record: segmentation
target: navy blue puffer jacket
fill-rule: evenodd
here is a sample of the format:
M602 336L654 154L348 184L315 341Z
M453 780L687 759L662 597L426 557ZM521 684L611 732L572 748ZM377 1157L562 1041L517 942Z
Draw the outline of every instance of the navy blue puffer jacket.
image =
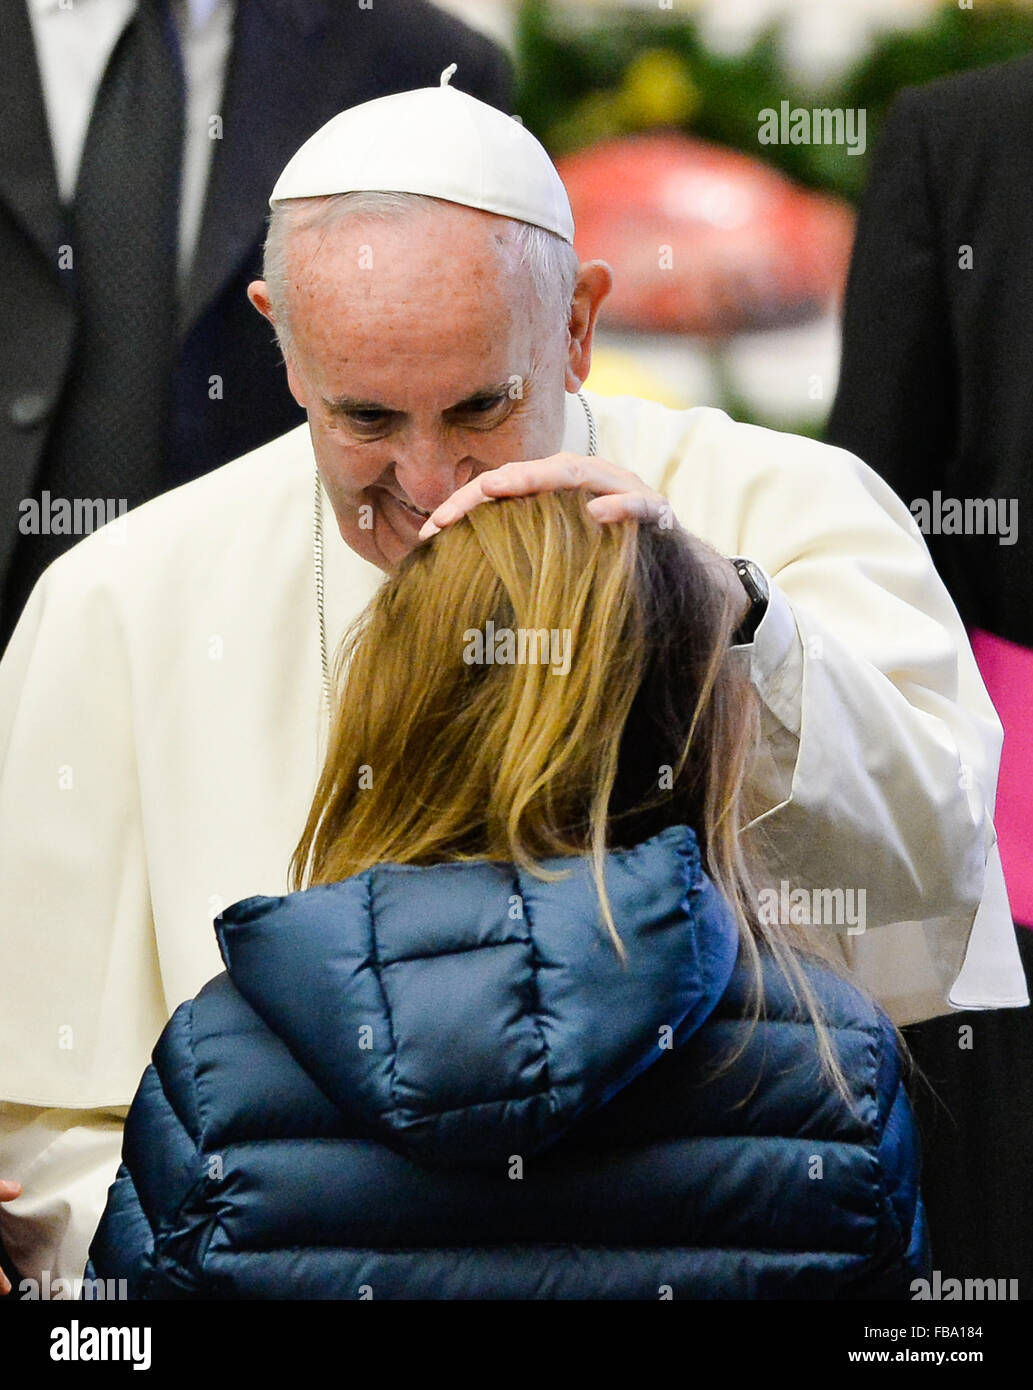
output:
M124 1277L136 1298L756 1298L907 1297L909 1282L928 1273L916 1136L891 1025L860 993L823 970L809 967L855 1096L848 1108L819 1074L815 1040L778 969L766 964L766 1016L729 1070L707 1077L743 1037L749 979L729 910L703 872L693 832L679 826L607 860L607 888L630 963L623 967L599 922L597 898L583 860L549 861L573 874L551 884L490 861L425 867L380 866L340 883L234 904L215 923L227 970L174 1013L154 1052L126 1122L123 1161L90 1252L89 1277Z

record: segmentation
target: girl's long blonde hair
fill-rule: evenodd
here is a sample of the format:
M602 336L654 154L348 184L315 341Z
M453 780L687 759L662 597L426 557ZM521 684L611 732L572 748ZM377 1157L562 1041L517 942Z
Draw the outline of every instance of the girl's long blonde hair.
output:
M564 491L485 503L415 551L389 576L346 635L335 660L334 707L327 757L290 871L291 888L341 880L382 862L424 864L481 858L507 862L546 879L542 858L589 855L606 929L622 959L626 955L604 886L606 851L630 847L672 825L686 824L697 832L704 869L728 901L738 925L743 956L752 968L750 1016L754 1023L763 1012L762 951L774 957L815 1029L825 1073L844 1097L849 1094L816 996L798 957L801 951L833 961L801 928L763 921L743 829L751 817L743 789L759 736L759 704L745 671L728 653L736 614L683 532L635 522L600 524L588 513L582 492ZM524 653L545 654L540 635L548 633L550 661L489 662L475 658L489 626L538 635ZM556 644L569 651L569 670L562 674L555 660Z

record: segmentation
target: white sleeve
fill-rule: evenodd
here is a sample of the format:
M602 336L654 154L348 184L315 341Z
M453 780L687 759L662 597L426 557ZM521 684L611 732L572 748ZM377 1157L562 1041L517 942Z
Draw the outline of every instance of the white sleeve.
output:
M75 1110L128 1105L168 1016L155 936L137 760L137 722L130 648L117 598L101 579L89 584L90 560L104 536L98 531L54 563L37 582L0 664L0 1092L0 1102Z
M962 909L974 913L982 893L986 849L983 838L990 818L964 792L959 749L884 674L862 661L811 613L794 611L776 581L772 581L770 605L751 645L736 649L749 657L751 680L764 705L764 751L753 774L753 787L769 803L752 824L760 829L770 870L803 887L842 886L865 891L867 928Z
M0 1176L23 1184L20 1198L0 1205L0 1230L13 1260L26 1277L78 1278L119 1162L122 1120L167 1017L154 932L136 766L136 739L129 657L117 603L103 585L84 584L82 567L70 571L62 556L37 583L0 664L0 1066Z
M73 1111L0 1104L0 1176L22 1184L22 1195L0 1205L0 1235L9 1254L23 1278L51 1285L58 1279L75 1280L82 1276L91 1242L119 1165L125 1109L102 1111ZM17 1298L20 1290L15 1284L10 1297Z
M726 555L744 555L759 564L771 582L770 606L751 644L737 649L763 702L763 747L750 777L758 802L751 828L771 884L865 893L865 931L839 944L898 1024L961 1008L1019 1006L1029 1002L1000 868L992 817L1003 732L974 661L962 623L908 511L890 488L858 459L831 446L732 423L713 411L697 427L693 446L669 472L669 494L681 523Z
M1028 1000L992 818L988 812L980 818L986 853L980 900L974 912L935 912L932 901L905 921L906 896L881 908L885 922L866 916L865 933L836 938L856 982L868 989L900 1026L961 1009L1027 1006ZM751 775L752 791L767 809L754 824L759 830L777 810L782 817L795 796L802 801L800 778L805 659L804 644L791 609L780 589L772 584L770 606L750 645L736 649L750 666L751 681L762 698L762 745ZM812 847L803 836L789 842L796 863L783 866L788 882L818 887L837 885L823 868L828 834L819 832ZM834 815L838 797L849 796L854 804L863 804L863 797L852 783L860 765L842 755L845 744L836 719L830 719L823 758L836 772L836 795L828 798ZM864 849L856 857L855 887L878 882L864 865ZM970 769L960 764L957 794L978 785ZM812 629L808 644L814 654L823 653L823 641ZM888 924L893 930L867 936L867 927ZM934 843L940 838L935 824L928 829ZM911 805L922 805L916 788ZM961 661L972 660L970 652L962 650ZM949 827L945 827L944 844L950 846ZM811 718L808 732L821 724ZM772 840L761 830L769 851ZM818 858L810 868L811 848ZM830 711L836 708L826 693Z

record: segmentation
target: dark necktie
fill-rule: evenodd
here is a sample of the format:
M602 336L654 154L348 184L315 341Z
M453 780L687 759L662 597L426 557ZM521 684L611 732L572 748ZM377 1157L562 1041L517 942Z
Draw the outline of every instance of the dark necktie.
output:
M165 0L142 0L111 55L94 105L69 218L73 282L78 303L80 328L73 369L59 406L40 481L54 497L125 498L130 508L162 491L175 337L178 217L183 129L183 77L172 17ZM59 551L76 538L56 538ZM35 546L51 538L34 536Z

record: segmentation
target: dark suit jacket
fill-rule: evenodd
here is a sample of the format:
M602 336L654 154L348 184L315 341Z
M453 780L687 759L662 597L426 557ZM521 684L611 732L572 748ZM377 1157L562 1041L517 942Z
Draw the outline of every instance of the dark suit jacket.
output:
M846 300L840 384L827 431L827 439L856 453L880 473L908 504L939 490L943 498L1017 498L1018 543L1005 546L994 536L927 536L934 559L966 622L1033 647L1033 531L1033 186L1033 59L1023 58L900 92L888 115L862 205ZM971 247L971 268L962 268L966 252Z
M269 196L278 173L301 143L336 112L380 95L436 83L447 64L458 63L453 85L507 110L511 78L507 58L490 42L423 0L377 0L370 10L339 0L239 0L221 110L225 132L214 153L173 387L172 438L157 492L193 478L289 430L305 418L288 392L283 365L270 328L246 300L246 285L259 275ZM4 328L0 335L0 586L7 585L1 648L38 573L39 546L18 545L19 501L47 486L42 468L49 425L54 421L75 348L77 310L57 268L62 222L42 92L24 5L6 0L0 131L0 269ZM97 478L94 497L119 497L118 478ZM223 399L210 400L210 377L221 376Z

